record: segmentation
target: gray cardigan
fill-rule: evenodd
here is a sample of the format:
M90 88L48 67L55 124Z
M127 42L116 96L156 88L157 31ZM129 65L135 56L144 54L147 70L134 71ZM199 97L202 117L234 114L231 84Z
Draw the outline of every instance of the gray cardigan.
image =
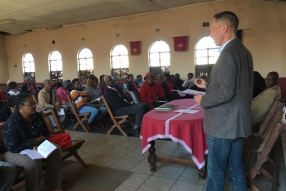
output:
M87 87L85 90L91 98L93 100L97 99L98 98L102 95L102 91L98 86L97 88L91 87Z
M201 106L205 109L204 126L204 130L207 135L218 138L227 139L235 139L239 137L248 137L251 133L251 106L253 83L253 63L251 54L247 49L240 41L239 39L234 39L228 43L220 54L220 55L210 74L209 82L206 88L206 94L201 101Z

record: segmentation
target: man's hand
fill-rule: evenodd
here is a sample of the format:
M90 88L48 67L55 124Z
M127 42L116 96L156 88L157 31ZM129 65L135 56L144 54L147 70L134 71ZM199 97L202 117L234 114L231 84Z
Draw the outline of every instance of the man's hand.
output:
M39 137L34 139L35 143L38 145L45 141L47 138L43 136L41 136Z
M205 79L201 78L196 78L195 81L195 85L200 88L205 89L206 89L206 87L207 83Z
M61 108L63 108L59 105L54 107L57 111L60 111Z
M201 105L201 100L204 95L203 94L199 94L194 96L195 102L199 105Z

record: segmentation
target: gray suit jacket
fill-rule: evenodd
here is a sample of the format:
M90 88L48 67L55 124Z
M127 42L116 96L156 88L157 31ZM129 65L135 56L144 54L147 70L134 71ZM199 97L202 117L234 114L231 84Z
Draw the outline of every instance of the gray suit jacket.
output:
M207 135L218 138L227 139L235 139L239 137L248 137L251 133L251 106L253 83L253 63L251 54L245 46L236 38L228 43L220 54L220 55L210 74L209 82L206 88L206 94L201 101L201 106L205 109L204 126L204 130Z

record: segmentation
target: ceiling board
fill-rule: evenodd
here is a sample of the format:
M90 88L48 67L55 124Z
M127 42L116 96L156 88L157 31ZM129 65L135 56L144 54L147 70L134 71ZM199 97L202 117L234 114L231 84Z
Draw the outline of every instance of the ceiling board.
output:
M218 0L153 0L154 2L147 0L4 0L0 0L0 20L11 19L15 19L15 23L0 25L0 31L1 31L13 34L20 34L25 31L46 28L57 28L62 25L66 25L80 23L113 18L144 13L155 12L192 4L217 1Z

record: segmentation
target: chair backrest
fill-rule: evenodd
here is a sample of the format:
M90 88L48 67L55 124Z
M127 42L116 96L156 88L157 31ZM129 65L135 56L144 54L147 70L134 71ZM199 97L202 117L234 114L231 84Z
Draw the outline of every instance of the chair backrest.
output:
M283 112L281 111L279 111L275 116L273 120L270 124L266 131L265 130L265 134L262 142L260 146L257 151L260 152L262 152L267 144L271 137L273 132L275 132L276 125L280 123L282 118Z
M64 129L61 124L58 118L58 117L53 109L51 109L50 112L46 113L42 113L42 116L49 130L49 133L52 134L61 133L65 133ZM55 129L50 120L49 116L53 116L54 119L56 123L58 128L59 128L59 131L55 131Z
M276 99L276 100L273 104L270 110L258 131L256 135L257 136L262 136L265 131L269 126L269 125L273 119L274 119L276 114L278 113L277 109L280 103L279 99Z
M32 97L35 103L38 104L38 98L34 95L32 95Z
M67 95L67 98L70 104L70 106L74 114L77 116L78 112L74 103L71 99L70 95Z
M106 100L103 94L102 97L101 95L102 101L103 101L110 116L112 120L112 121L116 121L112 111L110 107L109 106L109 105Z

